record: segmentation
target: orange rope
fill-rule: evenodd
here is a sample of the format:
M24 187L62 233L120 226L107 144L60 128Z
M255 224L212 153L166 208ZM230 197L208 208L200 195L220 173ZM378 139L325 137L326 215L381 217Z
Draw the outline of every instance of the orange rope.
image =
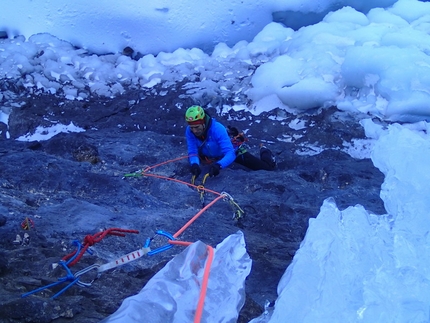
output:
M179 183L187 185L187 186L195 188L199 190L204 190L204 191L212 193L216 195L221 195L220 193L206 188L199 186L201 185L196 185L180 180L161 175L151 174L143 172L142 171L142 175L145 176L163 179Z
M207 289L208 282L209 278L211 265L213 260L214 252L211 246L207 245L208 254L208 258L203 277L202 282L199 299L197 306L195 315L194 319L194 323L200 323L203 312L204 305ZM179 230L172 236L176 238L188 228L199 216L219 200L225 197L221 194L217 197L202 209L191 219ZM169 240L169 243L178 245L187 246L191 244L190 242L179 241L175 240Z
M207 289L210 272L211 265L213 260L214 252L212 247L208 245L207 247L208 253L208 258L203 277L202 281L202 285L201 289L198 303L195 315L194 320L195 323L199 323L201 320Z
M192 242L181 241L177 240L168 240L168 243L172 244L186 247L192 244Z
M223 198L225 196L220 194L220 195L203 208L191 219L179 230L172 236L175 238L176 238L184 231L205 211L215 203L219 200Z
M205 188L201 185L196 185L180 180L160 175L146 173L150 170L162 165L179 160L190 157L191 156L183 156L156 165L147 167L141 172L143 176L145 176L163 179L187 185L187 186L195 188L200 192L202 190L218 195L216 198L203 208L192 218L179 230L172 237L177 238L181 234L203 213L220 199L224 198L224 195L218 192ZM207 245L208 257L203 276L201 289L198 302L194 319L194 323L200 323L203 312L204 304L205 301L210 271L214 255L214 250L211 246ZM169 240L169 243L172 244L184 246L188 246L192 244L192 242L188 242L175 240Z
M213 260L214 254L214 250L211 246L207 245L208 255L207 263L206 263L202 280L202 284L198 302L194 319L194 323L200 323L203 312L204 304L206 296L208 283L209 280L210 270ZM191 242L180 241L174 240L169 240L169 243L184 246L188 246L192 244Z
M142 171L145 172L146 172L157 167L173 162L184 159L190 157L190 156L186 155L188 156L183 156L170 160L164 162L151 166L149 166Z

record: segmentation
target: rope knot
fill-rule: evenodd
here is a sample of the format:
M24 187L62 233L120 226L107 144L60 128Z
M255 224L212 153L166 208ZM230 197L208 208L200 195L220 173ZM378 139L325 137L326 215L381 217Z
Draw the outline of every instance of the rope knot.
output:
M96 243L95 238L91 235L87 235L86 237L85 235L84 241L84 245L88 245L87 244L90 246L94 245Z

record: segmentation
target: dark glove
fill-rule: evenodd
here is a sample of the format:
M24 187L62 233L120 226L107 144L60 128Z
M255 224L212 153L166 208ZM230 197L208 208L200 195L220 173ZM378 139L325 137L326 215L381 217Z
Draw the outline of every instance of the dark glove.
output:
M209 170L209 176L212 177L219 175L221 167L221 165L217 163L216 163L212 165Z
M193 175L197 178L201 173L201 169L199 165L195 163L194 162L191 166L190 170L192 174Z

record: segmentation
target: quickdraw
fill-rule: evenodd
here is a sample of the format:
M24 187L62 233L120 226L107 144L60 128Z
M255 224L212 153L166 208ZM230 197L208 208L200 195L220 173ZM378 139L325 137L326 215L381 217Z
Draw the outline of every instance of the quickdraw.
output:
M64 283L69 282L65 287L51 297L51 299L55 299L75 284L81 287L90 287L94 281L100 277L102 272L125 264L146 255L150 256L167 250L173 247L174 245L168 242L168 243L153 250L149 249L151 243L157 235L165 237L169 241L176 241L175 237L169 233L161 230L158 230L152 238L146 239L144 246L140 249L130 253L106 264L102 265L94 264L72 274L70 267L72 263L76 260L82 249L82 245L76 240L72 242L78 246L76 251L67 261L61 260L58 264L64 268L66 272L66 276L60 278L55 282L23 294L20 296L23 298L35 293L51 288ZM81 276L93 270L96 270L96 274L94 278L88 282L81 281Z
M58 281L36 289L21 295L23 298L32 294L58 285L66 282L70 282L67 286L50 298L54 299L60 295L75 284L76 284L82 287L89 287L99 276L99 274L89 282L84 282L80 281L80 277L90 271L99 268L99 265L92 265L79 271L74 274L72 274L70 267L77 263L77 262L85 252L92 253L89 247L95 243L101 241L106 235L125 236L125 233L139 233L139 231L126 229L112 228L97 233L93 235L87 235L84 240L84 244L81 244L78 240L74 240L72 244L77 246L76 250L62 258L58 264L64 268L66 272L66 276L58 279ZM170 234L167 238L171 239Z
M204 184L209 176L209 172L205 175L201 184L197 186L194 184L196 179L194 175L191 180L192 184L175 179L153 174L149 174L148 171L156 166L154 166L132 173L125 174L124 177L134 177L149 176L161 178L181 183L190 186L197 187L202 202L203 208L179 230L173 235L161 230L156 231L156 234L151 238L146 239L145 244L139 249L106 264L102 265L95 264L87 267L73 274L69 267L76 263L85 252L90 252L88 247L99 241L108 234L123 236L123 232L139 233L135 230L111 229L100 232L92 236L89 235L85 237L83 245L77 241L73 242L77 245L77 250L66 256L58 263L66 270L66 276L58 279L58 281L39 288L21 295L24 297L51 287L61 284L65 282L69 282L69 284L50 298L56 298L75 284L82 287L90 287L94 281L99 278L102 272L135 260L145 255L153 255L167 250L171 248L175 245L181 245L186 246L192 243L176 240L177 237L187 228L205 211L220 199L228 200L234 209L234 214L233 219L239 220L246 214L227 192L219 193L211 190L205 189ZM208 265L206 266L198 305L195 316L195 322L200 322L205 298L210 269L213 257L213 248L208 246L209 254ZM150 245L157 234L168 239L167 244L161 246L151 250ZM206 206L204 200L204 195L206 191L219 195ZM81 281L81 276L94 270L98 271L93 279L88 282ZM177 160L185 158L180 156Z
M132 173L127 173L123 175L123 179L127 177L140 177L144 176L144 170L142 169L140 170L138 170Z
M225 192L220 193L224 196L224 200L230 201L229 202L230 204L234 210L233 219L233 220L238 221L244 217L245 213L241 207L235 202L231 195Z
M99 266L98 271L100 273L108 270L125 264L138 259L146 255L151 256L156 254L167 250L173 247L173 244L168 243L151 251L150 245L151 243L157 235L162 236L166 238L171 241L176 240L171 234L166 232L162 230L157 230L155 234L152 238L147 238L143 247L114 260L106 264Z
M169 243L165 244L167 245L162 246L148 252L148 254L149 256L154 255L160 252L165 251L173 247L173 245ZM165 237L169 240L176 240L173 235L172 235L169 233L162 230L157 230L156 233L156 235L164 236ZM149 248L150 244L153 240L155 237L155 236L151 238L148 238L145 243L144 248Z
M197 190L200 195L200 200L202 204L202 207L206 206L205 205L205 201L204 197L205 193L205 189L204 185L207 179L210 175L208 172L204 177L201 184L196 186ZM191 180L191 184L194 185L195 185L196 176L194 175L193 175Z
M66 291L75 284L84 287L92 286L90 285L100 276L96 276L90 283L81 282L80 279L82 275L99 266L97 265L93 265L88 267L73 274L68 266L70 261L64 262L66 261L60 261L59 264L64 268L66 272L66 276L58 279L58 281L36 289L32 291L22 294L21 297L23 298L33 294L56 286L64 283L69 282L69 284L62 289L51 297L52 300L56 298Z
M63 257L62 261L68 261L70 258L70 266L72 266L78 262L85 252L92 254L91 250L88 248L96 243L100 242L102 239L108 235L113 235L123 237L125 237L125 233L132 233L136 234L140 232L136 230L123 229L117 228L111 228L106 230L98 232L93 235L89 235L85 236L83 245L76 241L74 241L74 244L78 245L78 249L67 255Z

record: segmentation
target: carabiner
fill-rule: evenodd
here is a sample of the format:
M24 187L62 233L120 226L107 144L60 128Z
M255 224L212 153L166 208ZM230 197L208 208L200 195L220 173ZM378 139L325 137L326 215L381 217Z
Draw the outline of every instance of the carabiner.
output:
M150 256L156 254L160 252L165 251L173 247L173 245L168 243L168 244L165 245L150 251L146 254ZM157 230L156 233L157 234L165 237L170 240L177 240L171 234L162 230ZM145 243L144 248L149 248L150 242L154 239L152 238L148 238Z
M94 281L100 277L102 273L98 272L98 269L100 266L96 264L93 264L79 271L74 274L74 277L78 279L77 284L78 285L82 287L90 287ZM95 269L97 270L97 274L96 277L89 282L88 283L80 281L80 276L92 270Z
M222 192L221 194L224 198L223 199L230 202L230 204L234 210L233 219L233 220L237 221L244 217L245 213L243 209L235 202L231 195L226 192Z

